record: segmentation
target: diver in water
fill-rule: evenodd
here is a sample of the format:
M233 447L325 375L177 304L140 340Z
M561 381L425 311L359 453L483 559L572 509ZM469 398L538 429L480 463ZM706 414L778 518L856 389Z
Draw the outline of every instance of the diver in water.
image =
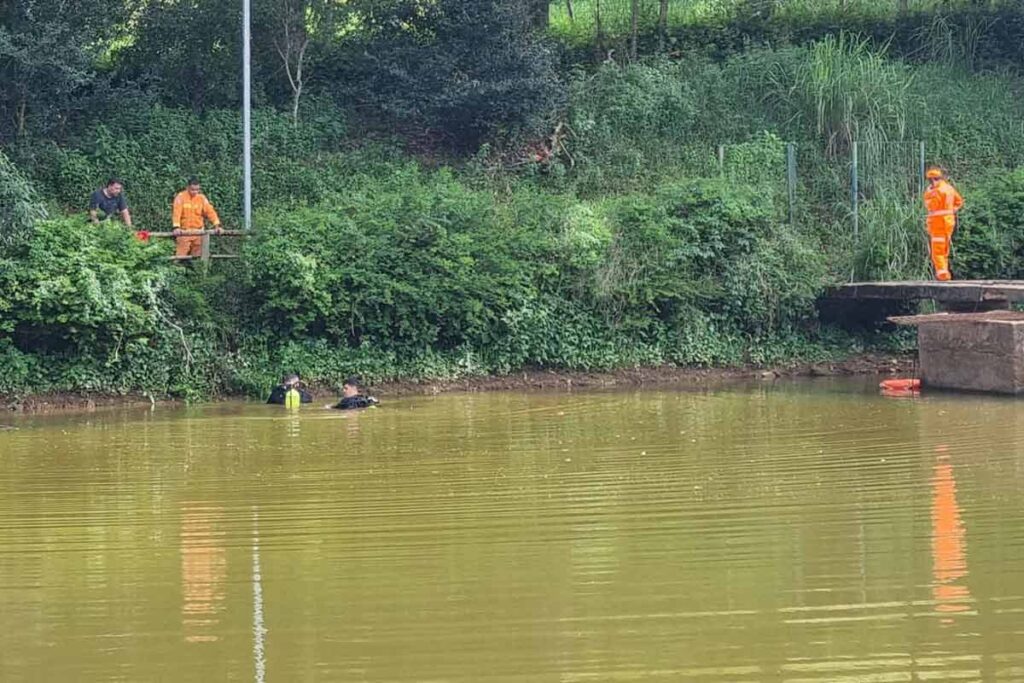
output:
M299 377L296 373L283 376L281 383L273 389L266 403L276 405L286 405L289 391L295 390L300 394L302 404L312 403L313 399L312 394L303 386Z
M376 398L363 395L361 391L362 387L362 380L357 376L352 376L343 381L342 398L338 404L334 406L334 409L343 410L349 410L366 408L378 405L378 401Z

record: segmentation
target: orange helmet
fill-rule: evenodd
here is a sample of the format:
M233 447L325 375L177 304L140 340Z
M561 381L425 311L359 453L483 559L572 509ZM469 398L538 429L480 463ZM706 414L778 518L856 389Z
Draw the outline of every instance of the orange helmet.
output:
M943 173L940 169L936 168L931 168L926 171L925 177L928 179L940 179L943 177Z

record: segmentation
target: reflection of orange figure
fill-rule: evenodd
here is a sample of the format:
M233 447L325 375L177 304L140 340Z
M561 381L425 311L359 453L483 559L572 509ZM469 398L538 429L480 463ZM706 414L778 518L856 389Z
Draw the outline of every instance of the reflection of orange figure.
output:
M941 454L934 467L932 480L933 490L932 514L933 594L937 612L946 614L966 611L971 598L967 586L956 583L967 575L965 544L965 532L956 495L956 484L952 466L947 456ZM944 619L944 623L950 623L950 619ZM943 452L945 448L941 447L937 451Z
M181 543L180 548L182 563L182 590L183 594L182 617L183 628L186 642L212 642L218 639L213 630L219 621L217 617L224 599L224 587L226 575L226 551L222 544L223 532L215 529L222 516L222 509L216 508L185 505L182 511Z

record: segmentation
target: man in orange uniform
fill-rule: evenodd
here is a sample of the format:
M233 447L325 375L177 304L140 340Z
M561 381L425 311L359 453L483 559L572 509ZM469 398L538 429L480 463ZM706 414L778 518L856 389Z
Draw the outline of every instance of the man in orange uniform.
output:
M941 281L950 281L949 258L951 239L957 224L957 213L963 205L963 199L954 187L945 179L943 171L936 167L932 167L925 173L930 186L926 189L923 197L927 212L927 229L930 236L930 250L936 278Z
M221 234L222 230L219 217L212 204L202 192L200 182L195 178L191 178L186 189L175 196L172 207L172 217L173 231L176 236L176 256L181 257L189 256L194 258L200 256L202 252L202 236L181 236L182 231L204 231L206 219L213 224L216 234Z

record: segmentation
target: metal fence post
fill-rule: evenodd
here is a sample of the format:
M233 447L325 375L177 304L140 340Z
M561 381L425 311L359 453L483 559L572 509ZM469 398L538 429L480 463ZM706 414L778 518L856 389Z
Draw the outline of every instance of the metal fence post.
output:
M922 194L926 185L925 179L926 167L926 150L925 141L919 141L919 163L918 194Z
M787 177L787 193L790 225L794 227L796 223L795 216L796 188L797 178L796 155L796 147L794 143L788 143L786 147Z
M851 194L852 210L853 232L856 242L859 238L859 171L858 148L858 142L854 141L852 145L851 184Z
M210 260L210 233L205 230L201 238L201 261L205 263Z
M725 149L724 144L718 146L717 154L719 170L720 175L724 176Z

